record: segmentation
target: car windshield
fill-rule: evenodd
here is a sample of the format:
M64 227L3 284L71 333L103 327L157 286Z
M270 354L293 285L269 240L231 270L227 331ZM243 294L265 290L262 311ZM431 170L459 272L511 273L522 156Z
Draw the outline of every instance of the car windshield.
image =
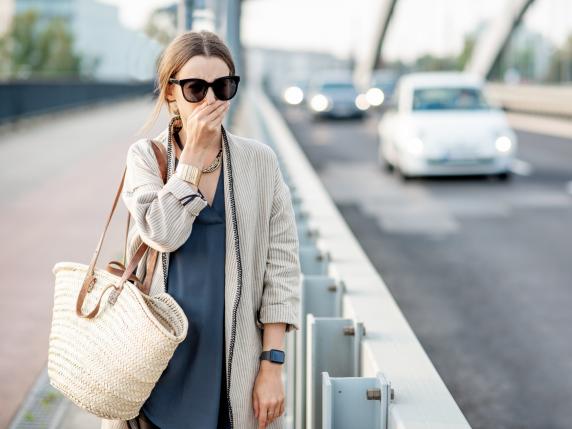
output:
M334 91L355 90L353 83L349 82L328 82L321 84L321 90L324 91Z
M479 88L471 87L437 87L433 88L422 88L414 90L413 99L412 110L467 110L486 109L490 108Z

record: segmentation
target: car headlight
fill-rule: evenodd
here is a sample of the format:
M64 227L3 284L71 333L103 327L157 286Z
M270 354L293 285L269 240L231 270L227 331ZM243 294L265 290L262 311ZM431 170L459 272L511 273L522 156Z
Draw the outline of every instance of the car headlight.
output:
M287 103L292 105L296 105L300 104L303 100L304 95L302 89L296 86L289 86L284 92L283 97L284 99Z
M380 88L374 87L370 88L369 88L365 95L368 102L371 106L380 106L383 102L385 97L383 92Z
M513 143L509 136L503 135L501 135L496 138L495 143L495 147L498 152L504 153L508 153L511 149L513 147Z
M328 99L322 94L318 94L314 96L313 96L310 102L311 108L315 111L320 112L324 111L328 108L329 104Z
M406 148L411 154L416 155L420 155L423 153L424 149L424 144L423 142L420 138L416 137L412 138L407 141Z
M358 109L363 111L367 110L370 106L365 95L360 93L356 97L354 101L355 104Z

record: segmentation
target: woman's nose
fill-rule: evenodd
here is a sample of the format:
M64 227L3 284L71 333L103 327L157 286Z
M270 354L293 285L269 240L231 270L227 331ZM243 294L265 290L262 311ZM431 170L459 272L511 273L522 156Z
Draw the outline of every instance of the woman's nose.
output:
M211 87L209 87L206 95L205 98L208 104L212 104L213 103L217 100L214 94L213 88Z

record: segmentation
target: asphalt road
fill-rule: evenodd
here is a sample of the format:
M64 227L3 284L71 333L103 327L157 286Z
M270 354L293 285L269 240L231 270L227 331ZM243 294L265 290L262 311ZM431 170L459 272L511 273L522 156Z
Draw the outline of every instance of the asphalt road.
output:
M455 399L473 428L572 428L572 422L572 232L572 140L518 132L520 147L516 175L508 182L487 178L417 179L405 183L376 164L377 139L375 115L361 120L324 121L313 124L302 110L282 107L286 120L354 233L379 271Z

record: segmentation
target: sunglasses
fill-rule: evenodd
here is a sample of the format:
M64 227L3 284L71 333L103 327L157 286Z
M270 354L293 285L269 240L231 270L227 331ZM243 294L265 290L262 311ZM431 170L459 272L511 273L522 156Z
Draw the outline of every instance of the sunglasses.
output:
M241 76L235 75L233 76L226 76L215 79L213 82L208 82L202 79L196 78L180 79L170 78L168 82L180 85L182 89L183 97L189 102L194 103L202 101L205 97L209 87L212 87L214 94L220 100L229 100L235 96Z

